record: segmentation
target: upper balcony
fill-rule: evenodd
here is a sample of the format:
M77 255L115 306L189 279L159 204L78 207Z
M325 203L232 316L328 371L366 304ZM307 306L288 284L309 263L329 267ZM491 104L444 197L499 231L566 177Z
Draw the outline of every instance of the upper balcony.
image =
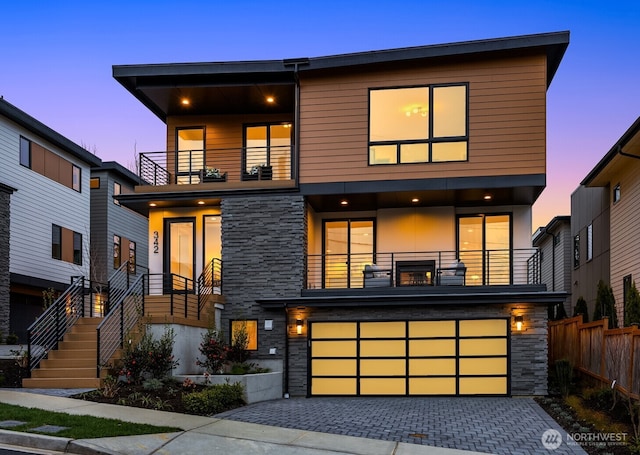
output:
M210 184L209 188L224 189L240 189L258 186L263 187L288 187L294 183L294 159L291 145L283 146L227 148L200 150L184 150L141 153L139 159L139 172L143 185L161 186L172 185L184 185L183 190L194 190L188 185Z

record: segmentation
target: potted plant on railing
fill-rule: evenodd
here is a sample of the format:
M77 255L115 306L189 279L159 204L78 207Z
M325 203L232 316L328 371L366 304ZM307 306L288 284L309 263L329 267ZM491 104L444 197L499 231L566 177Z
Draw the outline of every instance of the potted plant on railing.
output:
M222 173L218 168L208 167L200 171L200 178L201 182L219 182L217 181L225 182L227 177L227 173Z

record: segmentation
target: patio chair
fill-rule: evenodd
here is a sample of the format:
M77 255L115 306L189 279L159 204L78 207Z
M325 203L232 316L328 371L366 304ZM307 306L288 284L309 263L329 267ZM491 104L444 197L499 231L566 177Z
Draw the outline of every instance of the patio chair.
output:
M437 273L438 285L455 285L460 286L465 285L466 279L466 272L467 268L463 262L458 260L452 264L448 267L437 268Z
M392 274L390 269L384 269L375 264L366 264L363 272L364 282L363 286L366 288L377 287L390 287L392 280Z

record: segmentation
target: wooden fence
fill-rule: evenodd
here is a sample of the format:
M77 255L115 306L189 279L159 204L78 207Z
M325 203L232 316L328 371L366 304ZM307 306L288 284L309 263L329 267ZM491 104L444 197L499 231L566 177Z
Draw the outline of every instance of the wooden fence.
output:
M608 318L601 320L583 324L581 316L571 318L549 322L549 361L552 369L556 360L567 359L578 370L609 385L615 380L617 389L623 393L640 399L640 330L637 326L615 329L608 329Z

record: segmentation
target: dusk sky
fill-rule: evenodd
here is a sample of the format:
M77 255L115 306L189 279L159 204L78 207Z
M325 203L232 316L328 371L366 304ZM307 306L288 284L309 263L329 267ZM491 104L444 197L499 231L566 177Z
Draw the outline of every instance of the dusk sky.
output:
M640 114L640 2L636 1L473 1L325 1L321 2L211 1L95 1L4 1L1 9L0 46L0 93L6 100L73 141L87 148L105 161L116 161L130 168L136 153L166 149L165 125L112 78L112 65L276 59L318 56L570 30L570 45L548 91L547 120L547 187L534 206L533 230L548 223L555 215L570 215L570 196L579 183Z

